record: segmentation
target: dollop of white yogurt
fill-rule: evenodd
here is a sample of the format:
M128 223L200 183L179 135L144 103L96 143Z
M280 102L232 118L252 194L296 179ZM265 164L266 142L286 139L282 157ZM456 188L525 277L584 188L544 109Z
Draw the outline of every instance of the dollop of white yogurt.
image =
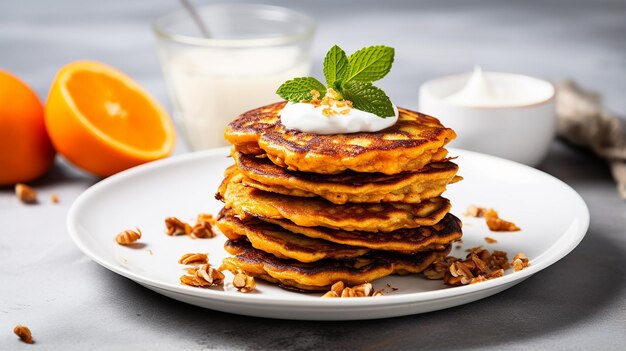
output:
M471 76L464 86L459 90L445 97L443 101L455 105L475 107L496 107L517 106L535 103L541 101L544 97L533 90L536 84L531 84L534 78L518 75L507 74L495 72L483 72L480 66L476 66Z
M343 134L361 132L376 132L394 125L398 119L398 112L397 107L393 104L394 115L389 117L383 118L371 113L351 108L347 114L342 114L339 109L334 109L335 114L329 116L323 115L323 106L316 106L310 103L296 103L288 102L280 113L281 122L285 127L305 132L319 134Z

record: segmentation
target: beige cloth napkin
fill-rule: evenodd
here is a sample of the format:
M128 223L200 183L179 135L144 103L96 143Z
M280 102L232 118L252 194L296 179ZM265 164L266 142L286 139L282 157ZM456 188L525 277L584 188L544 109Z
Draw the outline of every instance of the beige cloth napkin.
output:
M622 198L626 199L626 136L620 118L603 107L601 103L601 98L598 94L584 90L572 81L565 81L557 84L556 112L557 116L557 135L562 138L574 144L589 148L599 156L608 161L620 195Z

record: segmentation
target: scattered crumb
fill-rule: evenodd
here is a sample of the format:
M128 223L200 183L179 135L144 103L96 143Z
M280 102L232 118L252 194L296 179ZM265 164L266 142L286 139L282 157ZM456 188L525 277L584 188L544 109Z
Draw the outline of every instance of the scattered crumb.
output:
M13 330L15 334L19 337L22 342L30 344L33 344L33 340L31 332L29 328L25 326L21 325L17 325Z
M27 185L21 183L17 183L15 186L15 193L19 200L27 204L32 204L37 202L37 193L35 189Z
M55 204L59 203L59 198L57 194L56 193L52 193L50 196L50 201Z
M462 245L456 245L455 248L458 249L462 249Z
M150 249L147 250L147 251L150 256L154 255L153 254L153 251Z
M497 240L490 237L485 237L484 240L489 244L493 244L497 243Z

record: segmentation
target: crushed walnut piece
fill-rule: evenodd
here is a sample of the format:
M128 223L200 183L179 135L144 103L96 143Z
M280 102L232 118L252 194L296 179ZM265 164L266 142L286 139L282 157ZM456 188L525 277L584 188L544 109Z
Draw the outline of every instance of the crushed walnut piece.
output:
M452 263L458 260L457 258L450 256L444 257L440 256L426 269L423 271L423 275L427 278L432 280L436 280L443 279L445 274L449 267Z
M492 231L501 232L505 232L518 231L522 229L516 225L512 222L501 219L498 214L494 209L488 209L472 205L468 207L465 213L465 216L472 217L481 218L485 218L487 226Z
M201 264L203 265L196 266L188 270L188 275L184 275L180 277L180 281L182 284L197 287L208 287L222 285L225 277L223 273L207 264Z
M37 193L35 189L25 184L19 183L18 182L15 186L15 193L18 199L22 202L28 204L32 204L37 202Z
M468 217L474 217L479 218L483 217L485 213L488 210L485 208L479 207L472 205L466 209L466 211L464 215Z
M513 267L515 272L519 271L529 266L529 261L525 254L520 252L514 256L513 260L511 264Z
M339 297L343 298L354 297L374 297L383 296L382 291L374 291L372 284L368 282L351 287L346 287L343 281L338 281L331 286L331 289L322 296L324 298L335 298Z
M29 328L25 326L21 325L17 325L14 329L13 331L19 338L22 342L30 344L33 344L33 341L32 334Z
M509 232L522 230L512 222L501 219L496 211L490 208L484 215L487 225L491 231L502 231Z
M465 260L455 259L453 258L448 260L451 262L443 277L444 282L448 285L456 286L476 283L499 277L504 274L504 270L510 267L507 257L505 252L496 250L492 253L479 247L470 250ZM441 265L448 261L443 262L439 261Z
M166 234L171 236L182 235L186 234L195 239L198 238L211 238L217 236L213 228L216 224L216 219L210 214L201 213L197 217L196 222L193 227L187 223L175 217L169 217L165 219Z
M216 236L216 234L213 230L213 226L217 223L215 219L211 214L199 214L197 218L196 223L189 234L193 238L211 238Z
M120 245L129 245L134 243L141 238L142 234L141 230L138 228L136 228L136 231L130 230L126 230L120 233L115 237L115 241Z
M489 244L493 244L497 243L497 240L490 237L485 237L484 240Z
M191 226L188 224L175 217L168 217L165 219L166 233L167 235L172 236L187 234L191 233Z
M208 262L208 254L206 253L186 253L188 254L184 254L179 260L178 263L185 265L207 264Z
M239 291L245 293L251 292L255 289L256 285L254 277L248 275L242 272L238 272L240 273L235 274L232 282L234 287Z

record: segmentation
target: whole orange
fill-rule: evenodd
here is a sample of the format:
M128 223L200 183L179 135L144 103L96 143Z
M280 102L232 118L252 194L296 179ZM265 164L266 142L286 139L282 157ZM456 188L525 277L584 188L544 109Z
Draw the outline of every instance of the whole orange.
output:
M135 81L117 69L96 61L77 61L67 65L59 71L51 87L45 109L46 125L52 141L57 151L72 163L82 169L101 177L105 177L140 164L168 156L173 149L175 138L174 128L167 113L155 99Z
M43 106L36 94L22 81L6 71L0 70L0 185L9 185L21 182L28 182L40 176L49 169L53 161L55 153L45 127Z

